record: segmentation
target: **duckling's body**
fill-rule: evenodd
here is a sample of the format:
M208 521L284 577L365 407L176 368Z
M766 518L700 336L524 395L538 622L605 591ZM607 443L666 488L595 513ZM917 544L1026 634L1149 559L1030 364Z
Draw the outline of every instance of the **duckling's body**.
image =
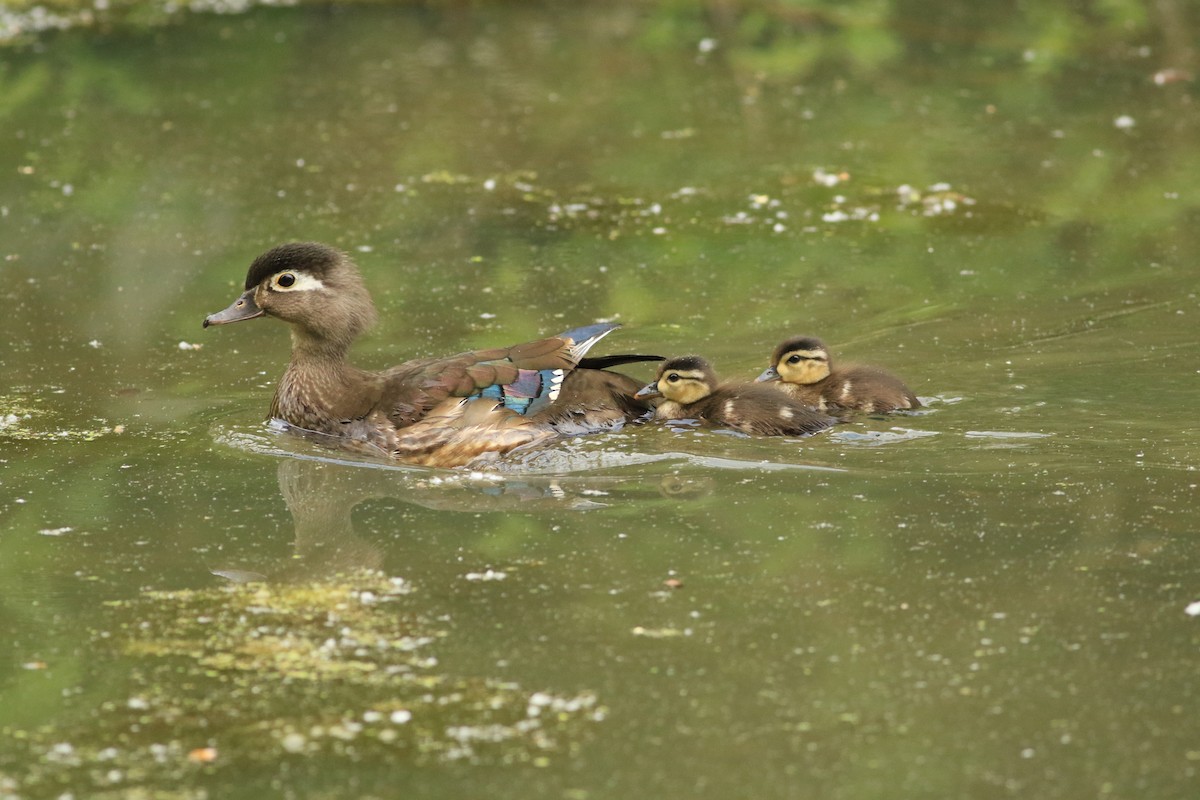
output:
M655 380L637 393L638 397L663 397L655 411L655 419L696 419L714 426L732 428L746 433L766 435L802 435L814 433L833 425L836 421L766 386L745 382L719 383L710 363L697 356L684 356L665 361L660 366Z
M883 369L867 366L834 367L827 349L821 340L811 337L796 337L781 343L774 352L771 366L756 379L767 383L800 402L819 410L855 410L871 413L886 413L899 409L913 409L921 406L919 400L900 379Z
M633 397L640 384L629 377L600 368L621 363L661 359L656 356L614 356L586 359L589 348L618 326L604 323L575 329L547 339L506 347L410 361L380 372L359 369L345 359L352 341L376 320L375 308L357 269L345 254L317 243L295 243L278 246L257 258L249 269L243 294L228 308L205 319L205 327L271 315L291 324L293 356L276 389L269 414L304 432L326 436L341 444L424 466L456 466L560 436L615 427L650 410L647 404Z

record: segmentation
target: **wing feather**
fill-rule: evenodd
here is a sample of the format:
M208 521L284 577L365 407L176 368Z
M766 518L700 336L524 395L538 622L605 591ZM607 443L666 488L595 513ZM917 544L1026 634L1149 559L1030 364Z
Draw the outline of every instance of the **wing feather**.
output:
M577 366L592 346L618 326L609 322L569 330L558 336L506 347L463 352L452 356L411 361L386 371L382 403L393 423L400 429L418 422L436 406L451 397L493 396L506 407L521 414L538 411L554 401L566 375Z

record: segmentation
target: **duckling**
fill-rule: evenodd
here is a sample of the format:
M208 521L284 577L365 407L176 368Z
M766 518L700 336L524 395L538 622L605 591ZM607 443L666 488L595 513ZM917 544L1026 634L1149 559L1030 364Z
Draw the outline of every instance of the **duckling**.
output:
M770 367L758 376L757 382L769 382L792 397L819 410L857 410L869 413L885 413L900 409L913 409L922 406L918 399L899 378L884 370L868 366L849 366L835 369L824 342L814 337L794 337L783 342L775 349Z
M376 309L359 271L347 254L320 243L283 243L257 257L248 269L244 292L226 309L205 317L204 328L270 316L291 325L291 359L277 386L268 414L300 433L354 449L419 465L443 467L459 466L562 436L617 427L648 412L651 406L634 396L641 383L603 368L638 361L663 360L659 355L618 355L587 359L589 349L618 325L596 324L567 331L557 336L511 346L408 361L382 371L366 371L348 363L347 353L353 341L376 321Z
M834 425L835 420L817 412L771 388L748 382L720 383L711 365L699 356L690 355L670 359L660 364L655 380L644 387L635 396L639 398L662 397L654 413L656 419L697 419L715 426L732 428L746 433L768 435L801 435L814 433Z

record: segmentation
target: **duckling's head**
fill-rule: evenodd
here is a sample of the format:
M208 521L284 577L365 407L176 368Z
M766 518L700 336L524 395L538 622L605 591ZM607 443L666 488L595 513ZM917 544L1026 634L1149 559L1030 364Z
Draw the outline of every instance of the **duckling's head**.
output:
M831 366L827 349L821 340L813 337L795 337L781 343L774 351L770 367L757 377L757 381L781 381L789 383L806 385L819 382L830 374Z
M246 320L265 315L276 317L292 325L296 339L346 346L376 320L376 311L358 269L344 253L323 244L307 242L283 244L269 250L254 260L247 274L244 293L228 308L205 318L204 327Z
M638 392L636 397L654 397L659 396L683 405L694 403L710 395L718 383L714 370L706 360L698 356L691 355L669 359L661 364L658 370L656 379Z

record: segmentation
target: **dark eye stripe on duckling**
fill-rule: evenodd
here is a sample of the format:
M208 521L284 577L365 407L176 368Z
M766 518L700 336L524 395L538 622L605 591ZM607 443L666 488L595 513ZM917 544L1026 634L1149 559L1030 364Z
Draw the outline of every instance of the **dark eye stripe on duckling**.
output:
M519 368L517 380L508 384L487 386L478 396L498 400L504 407L524 416L536 411L557 399L565 373L560 369L528 370Z

